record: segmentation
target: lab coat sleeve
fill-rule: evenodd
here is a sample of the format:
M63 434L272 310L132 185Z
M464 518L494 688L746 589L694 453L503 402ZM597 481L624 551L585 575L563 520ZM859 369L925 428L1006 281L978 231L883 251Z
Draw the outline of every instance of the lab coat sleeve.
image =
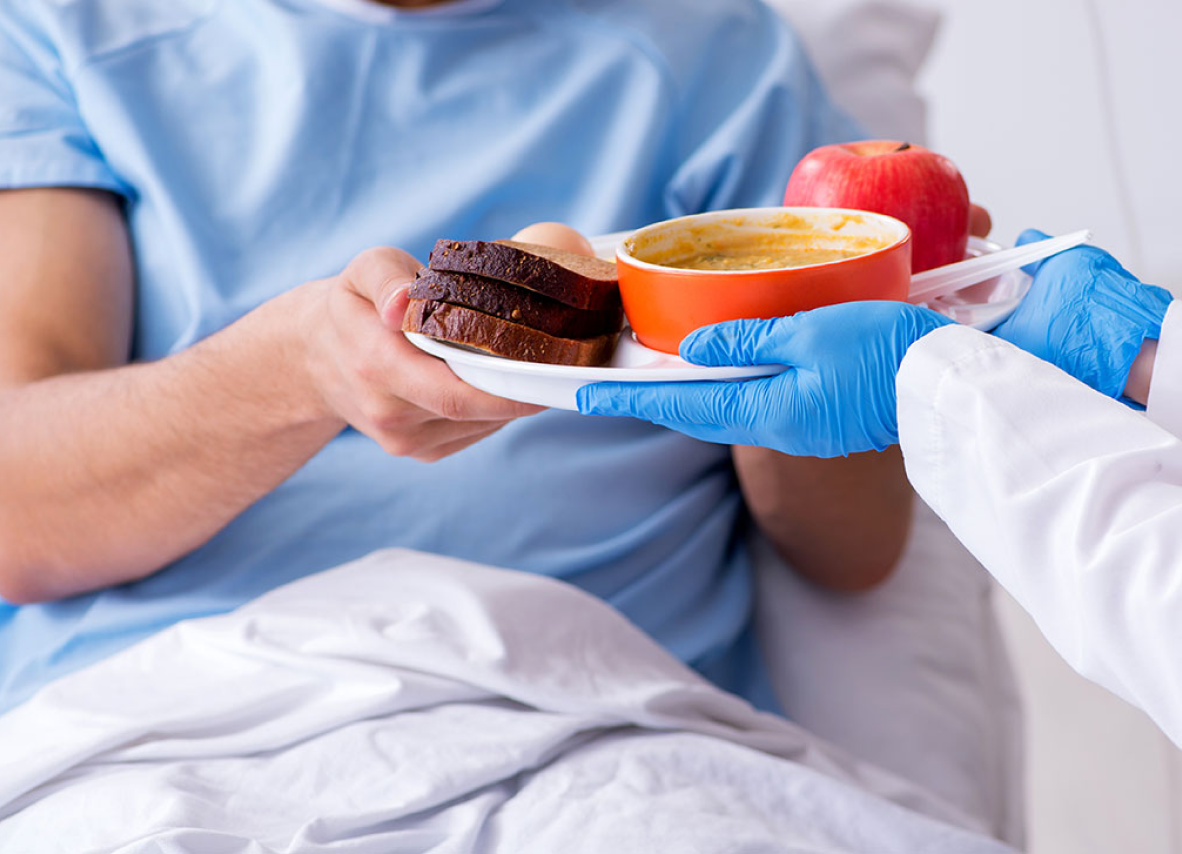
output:
M1163 321L1148 398L1147 414L1149 418L1175 435L1182 436L1182 301L1175 300L1169 307Z
M909 478L921 496L948 523L953 532L1033 616L1043 633L1074 669L1146 711L1175 742L1182 746L1182 440L1141 414L1086 387L1058 369L998 339L964 327L949 326L929 334L911 347L898 373L900 439Z

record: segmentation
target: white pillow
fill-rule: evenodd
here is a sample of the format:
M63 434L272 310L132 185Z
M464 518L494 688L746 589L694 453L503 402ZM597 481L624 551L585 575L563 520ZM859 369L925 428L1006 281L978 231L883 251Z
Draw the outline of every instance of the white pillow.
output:
M933 9L895 0L765 0L790 21L802 39L833 100L862 123L872 137L903 140L922 144L926 140L925 105L915 90L914 81L929 53L939 26L940 14Z

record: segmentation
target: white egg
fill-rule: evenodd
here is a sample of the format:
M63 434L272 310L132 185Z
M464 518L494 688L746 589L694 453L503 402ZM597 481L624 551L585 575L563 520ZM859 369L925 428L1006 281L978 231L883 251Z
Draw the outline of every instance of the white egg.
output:
M532 224L513 235L512 240L546 246L581 255L594 256L594 250L586 237L576 230L564 224L555 222L543 222Z

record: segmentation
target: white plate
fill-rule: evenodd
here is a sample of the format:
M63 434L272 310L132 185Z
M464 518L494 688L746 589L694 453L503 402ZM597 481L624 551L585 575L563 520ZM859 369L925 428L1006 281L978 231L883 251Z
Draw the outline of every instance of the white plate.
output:
M1016 309L1030 288L1033 278L1019 269L969 287L947 297L937 298L925 304L960 323L984 331L990 331L1010 316ZM967 254L973 257L999 251L1003 248L999 244L973 236L969 241Z
M654 382L706 380L734 380L771 375L782 371L784 366L721 367L713 368L693 365L675 356L650 349L636 342L629 329L624 329L609 365L596 367L581 367L525 362L479 352L414 333L406 333L406 337L417 347L446 361L455 374L470 385L500 397L555 408L577 411L576 392L582 385L603 381Z
M504 398L577 412L576 391L584 385L602 381L655 382L718 380L727 381L766 376L781 372L783 366L726 367L711 368L692 365L677 357L644 347L634 339L629 329L625 329L609 365L597 367L581 367L525 362L487 354L413 333L406 333L407 338L418 348L445 361L456 375L474 387ZM962 323L987 331L1000 323L1013 312L1031 285L1031 278L1019 270L977 285L951 297L933 301L929 306ZM632 232L620 232L593 238L591 242L598 256L610 260L615 258L616 246ZM1001 250L998 244L976 238L970 238L969 254L978 255Z

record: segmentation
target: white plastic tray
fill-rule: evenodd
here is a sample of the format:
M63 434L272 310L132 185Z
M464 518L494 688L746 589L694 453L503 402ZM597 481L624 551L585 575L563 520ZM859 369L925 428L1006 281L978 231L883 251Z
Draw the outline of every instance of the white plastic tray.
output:
M609 366L579 367L526 362L490 355L414 333L407 333L407 337L415 346L446 361L456 375L472 386L504 398L566 410L577 410L576 391L584 385L599 381L664 382L712 380L736 380L771 375L783 371L783 366L729 367L710 368L692 365L677 357L644 347L625 328ZM1030 287L1031 278L1021 271L1015 271L967 289L951 297L934 300L929 306L961 323L987 331L1000 323L1014 311ZM591 242L598 256L609 260L614 259L617 245L631 233L621 232L593 238ZM969 254L978 255L1001 250L1000 245L977 238L970 238Z

